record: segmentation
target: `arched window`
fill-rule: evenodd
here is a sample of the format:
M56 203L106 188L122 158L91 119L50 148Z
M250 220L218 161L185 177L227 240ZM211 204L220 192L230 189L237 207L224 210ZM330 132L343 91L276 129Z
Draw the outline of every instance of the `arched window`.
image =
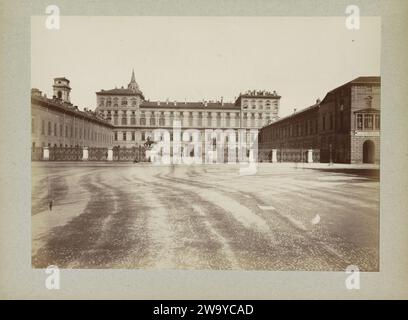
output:
M62 93L63 92L59 91L57 93L58 98L61 99L62 99Z

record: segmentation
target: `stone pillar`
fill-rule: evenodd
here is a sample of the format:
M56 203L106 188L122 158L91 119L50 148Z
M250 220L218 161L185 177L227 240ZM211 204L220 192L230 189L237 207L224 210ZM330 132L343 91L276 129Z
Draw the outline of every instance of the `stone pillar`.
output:
M202 126L200 127L206 128L207 126L207 120L208 122L207 117L207 113L208 112L204 111L202 113Z
M43 160L49 160L49 147L43 147Z
M125 111L126 114L127 124L129 127L131 123L131 111ZM130 103L129 104L130 106Z
M178 111L174 111L173 116L173 126L175 121L180 121L180 125L182 126L181 120L180 117L180 112Z
M236 119L236 114L235 112L231 112L230 115L230 127L235 127L237 126Z
M217 128L217 113L215 112L211 112L211 127L215 128L216 126Z
M112 147L109 147L108 150L107 161L113 161L113 151Z
M82 159L83 161L87 161L88 159L88 155L89 155L88 151L88 147L83 147L83 154Z
M276 163L277 161L277 149L272 149L272 154L271 161L272 163Z
M313 163L313 151L314 150L311 149L307 150L307 163Z
M198 113L197 111L193 111L192 113L193 119L192 124L194 128L197 128L198 126Z
M254 123L253 127L258 128L259 126L259 113L257 112L255 112L254 117L255 115L254 119Z

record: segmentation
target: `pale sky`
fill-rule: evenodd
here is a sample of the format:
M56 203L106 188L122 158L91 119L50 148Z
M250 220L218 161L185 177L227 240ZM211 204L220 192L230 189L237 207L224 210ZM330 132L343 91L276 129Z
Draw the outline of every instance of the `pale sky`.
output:
M276 91L281 95L280 117L293 112L293 108L302 109L313 104L317 98L323 98L325 93L359 76L380 76L380 18L361 18L360 30L348 30L345 26L345 18L282 17L61 17L60 30L49 30L45 28L45 17L32 17L31 38L31 84L51 97L53 78L65 76L71 81L71 102L81 108L85 107L94 109L96 105L96 91L122 86L126 87L130 80L132 67L135 71L136 80L146 99L155 100L186 101L218 100L223 96L225 101L233 101L240 93L249 89Z

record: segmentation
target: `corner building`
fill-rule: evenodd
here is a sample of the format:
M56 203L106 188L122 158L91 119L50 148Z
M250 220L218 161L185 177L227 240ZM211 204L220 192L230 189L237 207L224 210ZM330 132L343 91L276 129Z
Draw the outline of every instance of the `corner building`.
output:
M270 150L301 149L305 150L310 149L320 150L320 162L355 163L380 163L380 119L381 77L372 76L368 77L359 77L343 85L328 92L322 101L318 100L314 105L281 119L261 129L258 136L259 148L263 153L263 160L270 160L265 158Z
M63 77L54 79L53 88L53 97L49 98L38 89L34 88L31 91L31 139L32 149L40 147L62 147L66 148L85 147L106 147L111 146L113 142L112 125L101 118L94 112L90 110L80 111L78 107L74 105L70 102L70 81Z

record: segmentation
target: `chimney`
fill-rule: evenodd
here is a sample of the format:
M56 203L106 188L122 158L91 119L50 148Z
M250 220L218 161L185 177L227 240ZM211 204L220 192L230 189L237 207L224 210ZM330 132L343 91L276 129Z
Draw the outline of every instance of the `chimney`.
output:
M166 100L166 104L167 106L169 102L169 98L167 98Z
M174 106L178 105L177 104L177 101L174 101Z
M221 97L221 106L223 106L224 105L223 101L223 97Z
M316 98L316 104L319 104L321 101L319 97L317 100Z
M295 108L294 108L294 112L295 114L297 109Z

